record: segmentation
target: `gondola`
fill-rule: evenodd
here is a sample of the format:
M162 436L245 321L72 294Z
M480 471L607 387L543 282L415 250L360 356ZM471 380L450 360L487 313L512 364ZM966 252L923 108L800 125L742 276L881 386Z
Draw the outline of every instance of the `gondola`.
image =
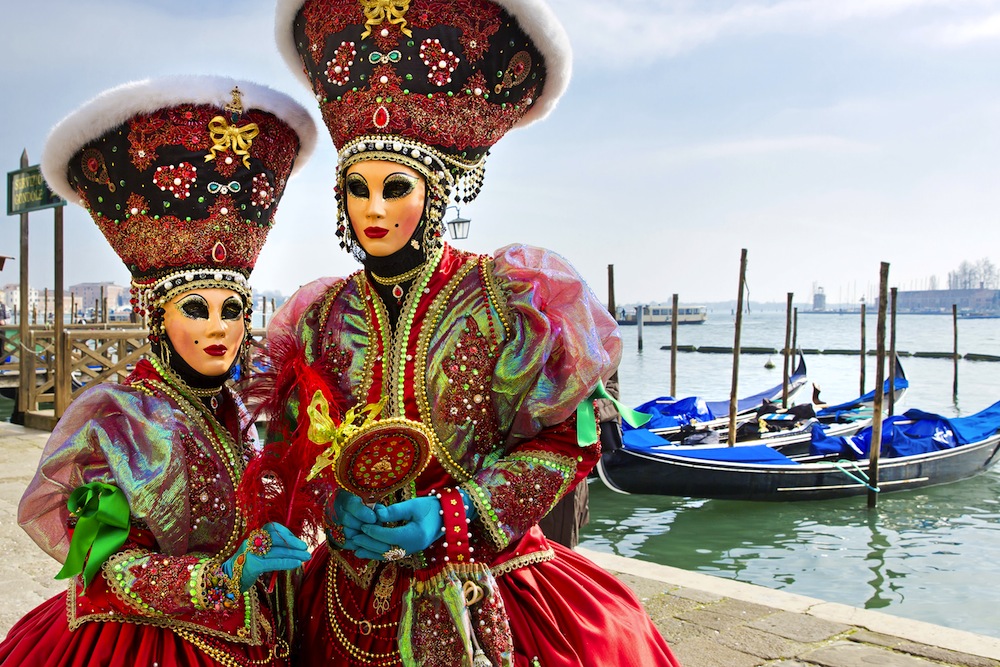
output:
M871 425L852 436L828 437L820 426L815 424L809 453L789 455L763 444L728 447L672 447L669 451L622 449L607 453L597 466L600 479L612 490L625 493L756 501L819 500L866 494L871 490L882 493L913 489L965 479L987 470L1000 457L1000 402L974 415L961 418L948 418L916 410L884 419L877 481L868 478L869 464L868 453L872 437Z
M814 385L812 401L785 408L779 406L776 399L765 398L755 410L738 413L736 441L740 443L757 442L786 450L798 451L801 445L807 446L812 436L812 425L818 423L824 427L827 437L853 434L870 423L875 394L874 390L852 400L831 406L820 401L818 388ZM695 420L677 427L658 428L656 416L642 428L624 427L623 440L626 449L634 445L643 450L665 445L714 445L728 441L729 419L722 419L711 422L699 422ZM901 402L910 386L898 356L895 364L893 401L897 404ZM891 380L886 379L882 390L888 395ZM650 402L636 409L643 413ZM804 374L804 363L801 368Z
M693 428L717 428L729 425L730 400L707 401L703 397L695 396L678 399L668 396L663 396L647 402L635 408L639 412L651 415L651 418L642 428L667 438ZM782 399L784 388L784 382L737 401L737 421L742 422L755 418L758 409L768 401L775 402ZM797 365L789 378L788 389L790 398L808 384L806 364L804 357L799 355ZM622 426L626 431L631 428L626 423Z

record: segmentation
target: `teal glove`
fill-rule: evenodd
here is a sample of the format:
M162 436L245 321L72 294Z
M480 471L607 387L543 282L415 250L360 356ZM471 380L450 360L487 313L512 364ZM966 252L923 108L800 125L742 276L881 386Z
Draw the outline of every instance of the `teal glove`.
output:
M374 509L369 507L356 495L342 489L338 489L335 495L334 501L327 509L327 521L326 532L328 541L340 548L353 550L357 547L352 540L359 534L363 525L376 523L376 515Z
M305 543L297 538L283 525L271 522L265 525L241 543L234 555L222 564L223 571L232 579L238 580L241 593L250 589L260 575L265 573L295 569L309 560L310 554Z
M377 506L375 512L378 523L362 525L360 534L352 540L357 547L355 551L357 556L373 560L384 560L384 554L398 547L408 554L416 553L422 551L441 538L443 525L441 502L436 496L426 496L403 501L386 506ZM467 493L462 489L460 493L465 501L467 519L471 521L475 516L475 507L469 500ZM403 525L393 526L384 525L401 522Z

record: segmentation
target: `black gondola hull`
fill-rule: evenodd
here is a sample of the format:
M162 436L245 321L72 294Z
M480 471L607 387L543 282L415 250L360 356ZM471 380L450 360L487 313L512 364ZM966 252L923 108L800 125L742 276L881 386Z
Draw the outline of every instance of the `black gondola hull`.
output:
M622 450L607 453L598 465L599 476L612 490L627 493L738 500L775 501L820 500L867 494L869 487L858 479L853 479L848 472L860 478L857 468L867 474L869 465L867 460L837 465L829 461L787 465L733 463L666 455L651 455ZM947 483L969 478L990 468L1000 456L1000 432L983 440L944 450L906 457L880 460L878 488L884 493Z

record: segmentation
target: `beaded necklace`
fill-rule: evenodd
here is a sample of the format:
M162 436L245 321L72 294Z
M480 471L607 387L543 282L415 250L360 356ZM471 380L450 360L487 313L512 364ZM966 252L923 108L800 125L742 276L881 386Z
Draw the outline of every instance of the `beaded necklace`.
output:
M353 624L363 636L369 636L374 633L375 637L386 639L390 646L394 646L392 640L383 636L378 630L389 630L391 638L395 637L398 620L394 619L383 623L373 623L365 619L356 619L347 612L338 591L340 584L337 575L339 567L331 562L327 567L327 577L326 602L328 622L323 625L326 631L332 635L334 649L342 655L346 652L349 658L363 665L386 667L400 665L399 651L394 648L387 652L376 652L363 649L356 645L347 633L345 620ZM350 586L345 581L343 586ZM336 606L330 603L335 602Z
M443 251L438 249L421 268L421 272L406 295L398 321L394 330L390 330L387 313L383 304L377 294L371 295L370 285L365 286L369 290L382 340L385 341L384 370L382 380L382 395L389 398L387 416L405 416L405 386L406 364L413 361L413 357L406 354L418 304L440 262Z
M397 304L401 302L404 295L404 291L401 284L413 279L419 275L424 269L427 262L426 261L413 268L397 276L387 277L378 276L373 271L368 274L379 284L385 286L392 286L392 296L397 299Z
M204 423L204 432L217 458L222 461L234 489L238 485L242 472L242 454L236 451L236 443L229 432L197 397L192 397L193 389L168 367L164 366L157 358L151 356L149 360L162 379L145 378L142 382L150 385L176 402L187 417L196 423L199 417ZM232 531L220 553L229 554L234 550L242 531L244 521L240 509L236 505Z

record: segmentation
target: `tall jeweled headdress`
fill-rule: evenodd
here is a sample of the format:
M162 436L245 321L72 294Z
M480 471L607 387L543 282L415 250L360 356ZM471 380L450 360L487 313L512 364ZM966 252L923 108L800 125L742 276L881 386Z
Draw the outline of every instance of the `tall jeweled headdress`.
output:
M315 144L316 130L308 111L288 96L252 82L209 76L176 76L130 83L105 91L57 124L48 137L40 166L51 190L87 209L132 276L133 306L143 316L179 292L198 287L223 287L239 291L250 304L251 293L247 280L273 222L276 208L290 174L307 159Z
M567 86L570 74L570 46L561 24L542 0L278 0L276 34L279 48L291 68L316 95L324 121L339 152L338 191L343 192L343 177L349 165L361 160L388 160L404 164L424 174L429 186L431 225L438 229L449 197L468 203L480 193L488 150L512 127L523 127L548 115ZM352 243L341 196L338 235L346 247Z

